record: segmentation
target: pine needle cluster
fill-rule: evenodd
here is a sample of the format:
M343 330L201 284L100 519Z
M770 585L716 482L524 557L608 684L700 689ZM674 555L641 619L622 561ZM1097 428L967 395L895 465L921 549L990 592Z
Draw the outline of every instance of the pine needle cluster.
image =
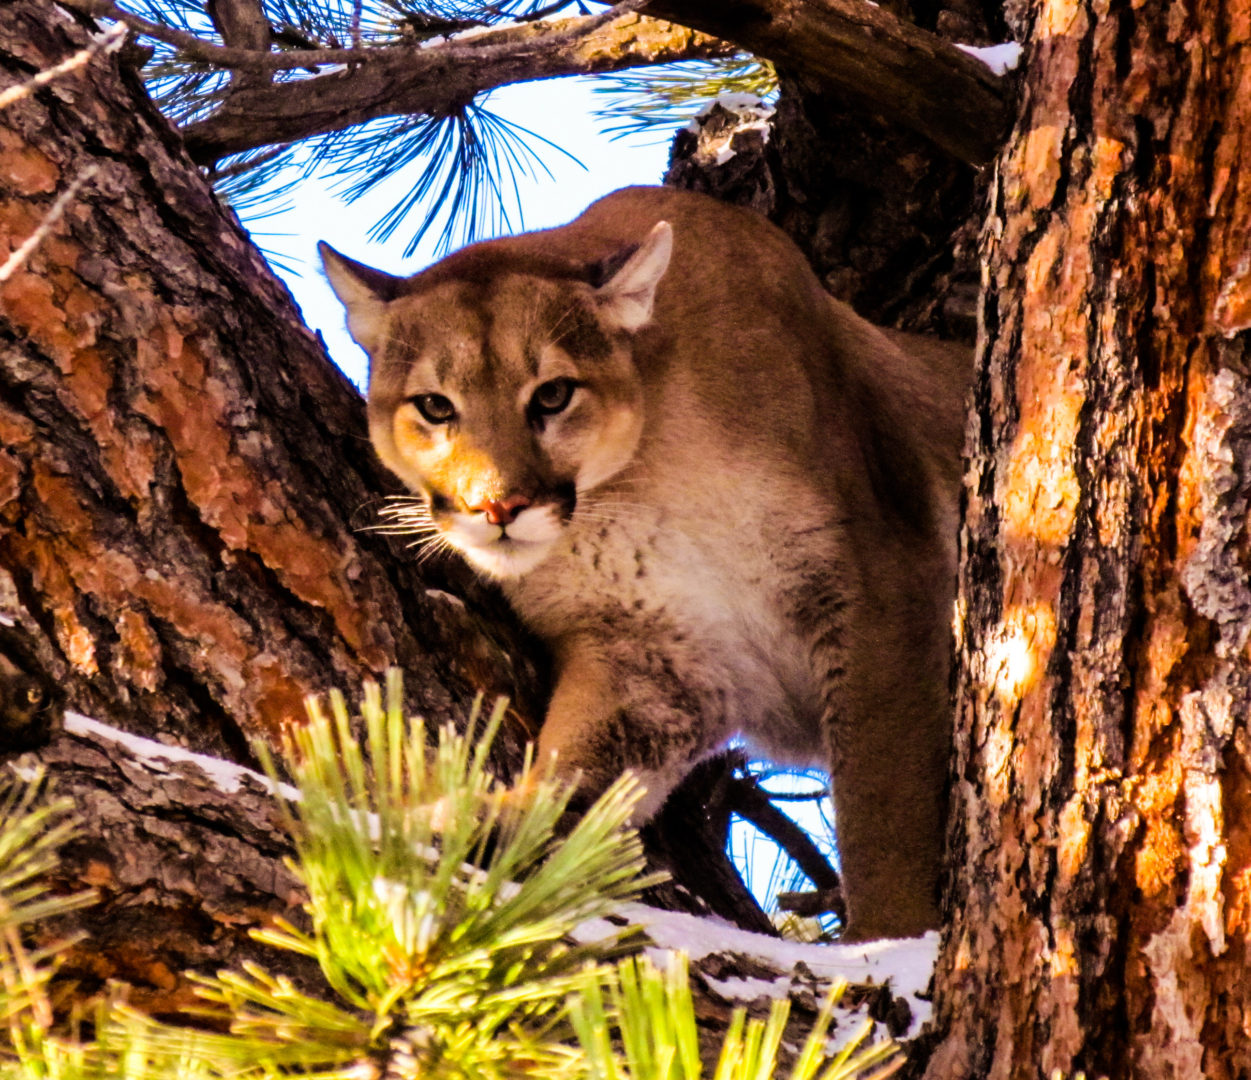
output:
M487 754L504 709L472 718L465 735L446 725L433 733L403 714L398 676L390 679L385 697L376 686L367 690L358 718L351 717L342 696L332 695L328 710L311 703L309 723L290 732L281 763L298 791L278 783L278 766L263 753L296 854L292 867L307 891L305 926L282 922L255 933L267 945L315 959L323 984L307 990L257 964L199 980L205 1011L226 1034L159 1024L113 1001L91 1016L91 1039L78 1038L81 1017L54 1016L50 986L64 942L36 949L26 945L32 925L92 902L93 896L50 897L39 879L55 865L56 850L75 830L66 801L40 797L40 783L0 779L0 1078L203 1080L226 1078L533 1078L537 1080L695 1080L705 1075L685 958L673 956L664 968L621 955L638 947L631 928L613 929L589 944L578 942L577 928L611 913L645 886L641 845L627 822L640 791L625 777L562 835L571 787L528 763L518 788L508 789L487 773ZM734 1015L713 1080L763 1080L776 1075L789 1003L778 1002L766 1022ZM826 1055L827 1006L789 1074L795 1080L848 1080L890 1070L898 1057L891 1044L861 1049L867 1029L833 1057Z

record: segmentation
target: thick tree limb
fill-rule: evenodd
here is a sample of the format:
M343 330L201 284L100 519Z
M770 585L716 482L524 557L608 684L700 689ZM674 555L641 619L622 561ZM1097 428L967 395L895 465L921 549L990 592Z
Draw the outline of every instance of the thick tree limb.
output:
M992 159L1008 126L1010 113L1003 79L948 42L898 18L865 0L652 0L644 11L728 40L820 85L846 93L870 110L923 135L959 159L977 166Z
M290 142L386 116L416 114L447 115L489 89L515 82L571 75L601 73L635 66L730 54L734 47L686 28L629 13L581 37L568 38L568 24L586 20L559 20L554 24L521 26L479 36L483 48L468 59L469 48L396 51L360 68L349 68L312 79L237 92L208 119L188 126L183 133L191 157L202 165L262 145Z
M85 936L64 958L61 976L74 982L78 1001L103 991L107 979L127 983L130 1005L176 1022L199 1002L190 975L256 963L314 993L326 986L312 960L257 943L248 932L282 918L305 926L305 890L284 861L292 854L267 778L235 764L122 732L72 712L57 737L37 753L22 757L23 766L38 761L47 771L57 795L69 797L88 829L67 845L52 884L63 892L94 888L99 902L66 916L53 931L59 936L81 931ZM631 902L615 918L641 926L655 946L689 951L698 1015L706 1022L723 1026L734 1007L747 1006L754 1017L766 1014L772 998L760 994L762 979L779 986L795 1006L788 1038L800 1042L832 980L841 976L853 982L835 1016L835 1032L853 1031L867 1018L880 1022L874 1037L915 1035L924 1003L919 997L935 941L913 941L870 956L857 946L799 945ZM577 936L593 941L596 927L589 923Z

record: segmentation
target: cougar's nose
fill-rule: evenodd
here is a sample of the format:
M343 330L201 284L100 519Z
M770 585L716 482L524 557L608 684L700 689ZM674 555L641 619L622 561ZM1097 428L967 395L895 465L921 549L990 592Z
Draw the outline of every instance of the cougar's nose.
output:
M479 503L467 508L472 512L480 512L484 513L488 522L493 525L506 526L512 523L523 510L531 505L531 500L524 495L514 494L500 500L486 499Z

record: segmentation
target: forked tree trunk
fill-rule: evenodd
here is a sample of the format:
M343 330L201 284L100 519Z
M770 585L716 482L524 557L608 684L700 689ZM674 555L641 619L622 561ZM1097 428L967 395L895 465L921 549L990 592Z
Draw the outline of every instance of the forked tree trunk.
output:
M1248 512L1251 494L1251 8L1246 1L1078 5L1038 0L1027 5L1030 23L1022 114L999 169L985 239L988 263L958 600L958 737L951 843L953 884L936 991L939 1042L926 1075L939 1078L1070 1076L1225 1078L1251 1073L1251 954L1251 688Z

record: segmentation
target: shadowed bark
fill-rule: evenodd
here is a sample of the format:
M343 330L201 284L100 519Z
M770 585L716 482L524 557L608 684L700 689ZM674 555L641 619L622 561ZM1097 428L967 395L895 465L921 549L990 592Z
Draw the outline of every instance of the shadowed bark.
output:
M1003 79L947 40L891 13L889 5L849 0L650 0L645 11L723 38L776 64L824 91L836 93L854 103L858 109L925 137L959 161L980 165L994 157L1006 130L1012 108Z

